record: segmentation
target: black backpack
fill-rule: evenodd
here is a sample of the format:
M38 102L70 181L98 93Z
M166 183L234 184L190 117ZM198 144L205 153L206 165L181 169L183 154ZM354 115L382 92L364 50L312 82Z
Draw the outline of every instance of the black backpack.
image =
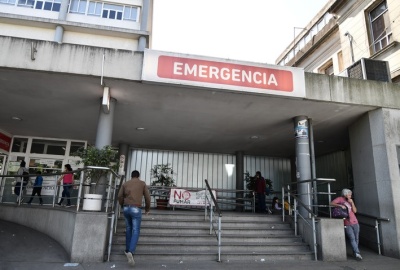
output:
M26 184L28 183L30 179L29 174L29 172L23 171L22 175L22 179L25 184Z

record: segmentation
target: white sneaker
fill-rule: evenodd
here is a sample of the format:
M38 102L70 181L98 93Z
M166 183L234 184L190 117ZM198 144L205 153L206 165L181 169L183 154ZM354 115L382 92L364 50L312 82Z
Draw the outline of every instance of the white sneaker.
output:
M136 265L135 264L135 262L133 256L131 252L126 252L124 251L125 254L128 260L128 263L132 266Z
M362 256L358 253L356 253L355 256L356 260L361 261L362 260Z

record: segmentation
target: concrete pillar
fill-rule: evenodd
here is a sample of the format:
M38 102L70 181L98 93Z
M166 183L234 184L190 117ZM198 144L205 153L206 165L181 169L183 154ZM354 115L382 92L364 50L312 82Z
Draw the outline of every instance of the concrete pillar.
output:
M63 21L65 21L67 16L68 10L69 0L62 0L61 3L60 10L58 14L58 20ZM57 25L55 30L54 41L60 44L62 43L63 39L64 28L60 25Z
M142 12L140 13L142 14L140 24L140 30L143 31L147 31L148 21L150 9L150 0L143 0ZM147 37L145 36L141 36L139 37L138 46L138 51L144 51L144 50L147 46Z
M67 16L68 10L69 0L62 0L61 3L60 9L58 17L59 20L65 21Z
M142 13L141 11L142 17L141 15L140 30L143 31L147 31L147 29L149 13L150 0L143 0Z
M294 122L294 128L296 140L296 177L297 181L302 181L311 179L311 167L310 156L308 120L307 116L298 116L293 118ZM297 185L297 192L300 201L307 206L311 205L310 194L310 183L303 183ZM308 213L304 207L299 206L299 210L300 214L304 217L308 217Z
M144 51L144 50L147 46L147 40L145 36L140 36L139 38L138 47L138 51Z
M62 26L58 25L57 24L54 37L54 41L60 44L62 43L63 39L64 28Z
M236 171L236 189L239 190L244 190L244 155L242 151L238 151L237 153L236 151L236 165L235 163ZM244 196L244 192L242 191L236 193L236 198L243 198ZM240 205L237 205L236 208L237 211L243 211L244 207ZM240 200L236 202L241 204L244 202Z
M101 103L100 105L99 116L97 130L95 146L99 149L103 148L104 146L111 145L112 141L113 122L114 116L114 112L116 104L116 99L112 98L110 100L109 113L105 113L103 110Z

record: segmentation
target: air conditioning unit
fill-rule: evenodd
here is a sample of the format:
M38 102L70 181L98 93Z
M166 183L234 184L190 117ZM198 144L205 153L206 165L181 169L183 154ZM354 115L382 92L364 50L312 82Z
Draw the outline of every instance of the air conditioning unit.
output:
M387 61L375 60L366 58L362 58L350 66L346 69L347 73L347 77L352 78L368 80L374 80L387 82L391 82L391 77L390 72L389 65Z

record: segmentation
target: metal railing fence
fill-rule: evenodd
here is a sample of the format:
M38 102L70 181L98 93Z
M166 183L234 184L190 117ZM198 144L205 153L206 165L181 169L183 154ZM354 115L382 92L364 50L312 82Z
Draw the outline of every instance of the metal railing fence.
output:
M207 205L209 205L209 215L210 229L210 233L211 235L213 230L214 231L217 238L218 244L218 262L221 262L221 244L222 220L222 216L221 211L218 205L218 203L207 180L205 179L206 188L205 205L205 216L207 216ZM214 223L214 217L216 213L217 215L217 224Z

